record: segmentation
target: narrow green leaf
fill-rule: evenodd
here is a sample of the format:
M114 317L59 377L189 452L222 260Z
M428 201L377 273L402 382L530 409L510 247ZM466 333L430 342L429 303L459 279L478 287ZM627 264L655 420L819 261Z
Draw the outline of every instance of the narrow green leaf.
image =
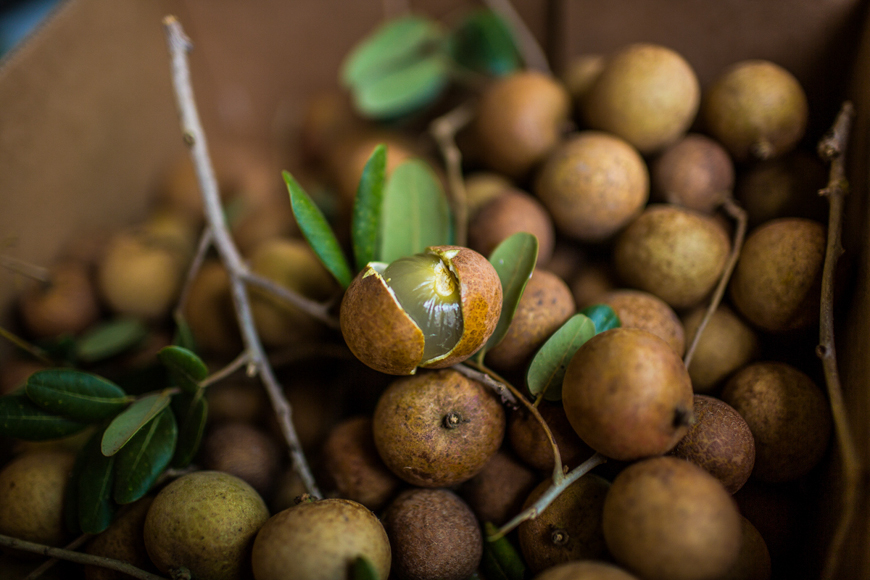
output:
M369 158L364 168L359 184L354 202L351 228L352 242L357 272L363 269L369 262L378 261L379 227L381 218L384 194L387 150L385 144L379 144Z
M148 328L141 320L130 317L121 317L98 325L85 332L76 342L76 355L82 362L91 363L101 361L126 351L140 344L147 337Z
M101 452L107 456L113 456L128 443L133 436L158 414L169 405L171 398L167 391L143 397L134 403L111 422L104 432L101 444Z
M197 351L197 345L192 331L189 324L181 312L176 312L174 315L176 326L175 332L173 338L173 344L189 350L195 352Z
M191 463L200 446L206 425L208 410L207 400L202 390L195 395L184 393L174 396L172 402L172 410L179 426L177 443L174 454L171 460L171 466L178 469L186 467Z
M0 397L0 435L28 441L43 441L61 438L77 433L86 428L88 424L58 416L46 411L37 405L23 392L12 394Z
M36 372L29 377L25 385L25 392L32 401L50 413L83 422L99 422L118 414L132 401L117 385L108 380L93 374L71 369L48 369Z
M107 457L100 451L100 441L105 435L101 432L97 432L89 441L82 450L82 466L77 485L78 489L78 513L80 529L85 533L96 534L102 532L109 526L116 510L116 506L112 499L115 457Z
M456 62L465 67L485 75L502 76L512 73L522 67L521 57L510 29L502 18L492 10L481 8L471 12L449 36L449 45L450 53Z
M447 200L440 182L434 172L427 163L419 159L411 159L399 165L387 180L384 194L382 218L380 224L380 260L389 263L399 258L422 252L426 247L449 243L451 228L451 215Z
M534 397L544 392L544 398L550 401L561 401L562 384L567 366L571 358L584 343L596 334L594 322L583 314L575 314L556 331L550 337L541 347L532 359L527 374L527 384L530 392Z
M381 580L380 576L369 559L362 555L356 557L352 564L350 578L350 580Z
M343 287L347 288L352 280L353 275L339 243L323 214L288 171L284 171L283 176L288 189L293 213L303 235L317 256L327 269Z
M340 73L341 82L347 87L351 87L368 82L381 76L386 72L403 63L411 56L424 52L444 37L443 28L435 21L424 17L412 15L388 21L368 35L354 47L342 63Z
M392 71L370 82L355 88L352 94L355 107L364 116L377 119L391 119L417 111L434 102L449 84L451 71L450 62L441 55L436 53Z
M605 304L595 304L585 308L580 312L590 318L594 324L596 329L596 333L600 333L613 328L617 328L621 326L621 322L618 316L610 306Z
M158 351L158 359L168 370L176 386L189 393L195 393L199 388L199 383L208 376L208 368L203 360L190 350L177 346L167 346Z
M512 543L505 536L495 541L485 541L481 563L481 571L488 580L524 580L526 572L526 567L522 558ZM485 536L491 536L497 533L497 529L491 522L485 522L484 527Z
M175 451L178 434L177 425L172 410L165 409L136 434L117 454L117 466L114 487L114 500L121 505L133 502L145 495L153 486L161 474L169 464Z
M490 262L497 272L502 285L503 297L503 303L500 317L495 330L486 343L484 352L489 350L498 344L504 337L513 319L518 304L523 294L525 287L535 268L538 252L538 240L534 235L523 232L512 235L501 242L493 251L489 257Z

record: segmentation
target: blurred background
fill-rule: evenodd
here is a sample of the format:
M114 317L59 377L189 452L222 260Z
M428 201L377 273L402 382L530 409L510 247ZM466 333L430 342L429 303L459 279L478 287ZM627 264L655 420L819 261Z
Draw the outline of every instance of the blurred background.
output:
M0 0L0 58L38 26L41 22L61 0Z

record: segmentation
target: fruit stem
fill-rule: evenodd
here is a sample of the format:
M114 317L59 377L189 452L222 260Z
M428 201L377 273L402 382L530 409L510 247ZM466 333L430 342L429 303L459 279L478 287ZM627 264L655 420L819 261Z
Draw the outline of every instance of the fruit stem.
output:
M465 246L467 242L468 214L465 185L462 173L462 154L455 141L456 134L471 121L474 115L474 107L472 102L467 101L443 115L435 119L430 123L429 130L435 140L444 159L449 187L449 198L454 217L456 234L455 245Z
M50 569L60 561L60 558L53 557L45 562L26 576L23 580L34 580ZM82 534L64 547L64 549L71 550L75 550L85 543L89 539L93 536L90 534Z
M55 362L50 359L43 350L34 345L1 326L0 327L0 337L4 338L12 343L19 348L25 351L36 358L40 361L50 366L55 366Z

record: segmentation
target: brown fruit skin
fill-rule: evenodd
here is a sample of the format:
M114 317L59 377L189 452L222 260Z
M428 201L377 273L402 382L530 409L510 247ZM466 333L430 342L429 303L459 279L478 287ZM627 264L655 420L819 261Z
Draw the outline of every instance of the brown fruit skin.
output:
M198 460L203 469L224 472L238 477L249 484L263 497L268 497L273 488L274 481L281 467L282 451L277 444L265 431L252 425L240 422L229 422L214 426L204 437Z
M391 546L383 526L372 512L360 504L346 499L324 499L304 502L273 515L262 527L254 540L251 561L255 580L283 580L293 578L317 580L346 580L353 561L362 554L371 564L380 578L388 578L391 570Z
M755 443L749 426L737 411L722 400L703 395L695 395L693 411L696 420L686 434L669 454L689 461L703 468L719 480L728 492L733 494L741 488L751 475L755 461Z
M670 203L708 214L712 213L722 202L731 197L735 182L735 172L733 163L727 151L717 142L707 136L691 132L664 150L650 165L650 172L653 198L660 202Z
M406 482L422 487L443 487L466 481L478 473L501 445L505 429L505 417L503 407L491 390L451 369L423 372L411 377L397 379L387 387L378 402L373 415L373 432L376 448L387 467ZM451 419L459 420L457 424L451 424Z
M559 232L572 239L583 242L599 242L607 240L640 214L649 197L649 178L646 164L638 152L625 141L611 134L595 131L583 131L572 135L556 147L546 158L536 178L534 192L550 213Z
M486 362L493 368L507 373L519 371L525 368L539 348L557 330L576 312L573 296L568 286L562 279L546 270L536 268L529 279L504 338L494 347L486 353Z
M825 227L814 221L801 218L783 218L758 226L747 236L729 286L730 297L736 309L755 326L772 333L780 333L805 328L818 323L821 281L827 235Z
M515 233L526 232L535 235L538 241L538 265L546 265L552 256L555 240L554 225L551 217L539 200L520 190L512 188L504 191L481 207L469 223L468 232L468 246L487 257L501 242Z
M229 355L238 351L242 348L241 336L235 316L232 300L229 276L223 264L216 260L207 260L202 266L191 283L187 300L184 304L184 314L197 345L207 352Z
M513 182L501 174L489 171L479 171L468 174L465 178L465 189L466 203L469 219L473 219L482 207L505 191L514 188Z
M680 355L684 355L686 343L684 328L676 313L669 305L659 298L647 292L628 289L618 289L610 292L600 298L598 302L609 305L620 319L620 326L624 328L638 328L649 332L663 339Z
M526 464L540 471L551 472L555 465L555 459L551 443L537 419L522 406L511 413L507 429L507 435L513 449ZM576 433L568 420L562 405L544 400L538 406L539 413L549 427L559 449L563 465L573 468L592 456L594 452Z
M556 565L575 560L603 560L609 557L602 529L602 515L605 498L610 488L610 482L597 475L588 473L570 485L536 518L525 521L518 526L518 540L524 558L531 571L536 573ZM536 487L527 498L523 508L530 507L552 484L552 479L547 479Z
M707 131L725 146L737 161L763 160L779 156L793 149L804 135L808 118L807 98L799 82L790 72L772 62L761 60L747 60L731 64L707 89L701 107L701 115Z
M720 305L709 320L698 342L688 368L695 393L711 394L727 377L753 360L759 352L759 342L757 334L727 306ZM707 307L702 305L687 314L682 320L687 340L692 340L706 312Z
M570 97L564 86L552 77L536 71L529 70L515 73L495 81L485 90L479 102L472 130L480 146L484 164L491 169L514 179L522 178L555 147L570 113Z
M383 521L393 552L392 570L396 578L403 580L464 580L476 570L482 557L483 547L483 537L478 523L471 509L454 493L445 489L411 489L403 492L392 502L385 512Z
M511 453L503 448L493 455L478 474L460 486L459 495L466 501L480 522L490 522L497 526L501 526L521 511L525 499L538 482L538 475Z
M672 205L652 204L620 234L613 251L614 264L618 275L629 286L652 293L676 309L695 306L712 290L720 278L730 251L730 241L722 226L711 217Z
M737 559L729 571L718 580L770 580L772 573L772 561L766 543L758 530L749 520L741 515L741 521L742 537L740 550Z
M371 416L358 416L344 420L331 430L323 446L322 456L325 464L324 468L339 497L355 501L374 511L380 510L392 499L402 483L386 466L378 454L374 441Z
M607 60L605 56L600 54L582 54L571 58L563 72L560 76L573 101L575 107L579 112L582 108L582 104L598 77L604 69Z
M734 501L718 480L696 465L678 458L665 456L647 459L629 466L616 477L604 502L603 519L604 536L615 560L644 579L653 580L713 580L728 571L738 556L741 540L740 516Z
M95 287L91 279L88 264L73 260L67 260L55 265L50 272L50 280L47 284L33 280L19 297L18 306L22 321L31 335L40 338L54 337L64 333L77 334L85 330L99 318L100 310Z
M732 406L747 422L755 439L756 457L753 475L762 481L773 483L793 481L807 474L825 456L832 431L832 421L827 397L808 375L789 365L777 362L759 362L746 367L734 375L723 389L722 400Z
M14 537L23 540L53 546L61 546L68 536L63 517L63 507L65 490L75 459L75 454L69 452L51 451L35 451L16 456L0 470L0 534Z
M551 568L536 576L534 580L638 580L637 577L610 563L589 560L568 562Z
M150 571L153 567L146 550L144 542L143 531L145 519L154 497L146 496L129 506L125 511L121 512L107 529L89 541L85 549L87 554L119 560L130 563L138 568ZM128 580L130 576L111 569L97 566L84 566L84 573L86 580Z
M632 460L665 453L674 447L686 432L692 417L693 396L689 375L680 357L664 340L643 330L630 328L615 328L596 335L584 344L570 360L564 378L562 400L567 417L577 433L589 446L608 457L619 460Z
M629 45L610 56L583 101L583 116L591 128L612 133L628 141L644 155L653 153L672 143L687 131L698 111L701 95L699 83L694 71L687 61L675 51L660 45L639 43Z
M269 512L262 499L252 487L237 477L224 473L212 471L199 471L182 476L163 488L154 499L146 517L144 529L145 544L150 558L160 571L167 575L172 568L187 567L193 576L216 580L244 578L250 566L250 550L254 537L269 517Z

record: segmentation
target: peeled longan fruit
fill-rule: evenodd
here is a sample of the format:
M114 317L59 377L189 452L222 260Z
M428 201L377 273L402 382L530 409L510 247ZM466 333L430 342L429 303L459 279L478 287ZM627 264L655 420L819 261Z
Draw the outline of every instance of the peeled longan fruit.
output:
M637 580L637 577L610 563L601 561L584 560L568 562L549 568L537 576L534 580Z
M591 559L602 560L609 556L602 529L602 514L605 498L610 488L610 483L598 475L586 474L571 484L544 510L536 518L522 522L518 527L519 545L528 566L534 572L539 572L553 566L570 561ZM529 495L523 507L528 508L553 484L549 478L537 486Z
M721 481L726 490L732 494L741 488L751 475L755 461L755 443L749 426L736 410L726 403L713 397L695 394L693 410L695 421L686 434L669 454L689 461L703 468Z
M732 406L748 423L755 441L756 457L753 475L763 481L773 483L792 481L804 476L819 463L827 450L832 430L832 420L826 395L807 374L789 365L778 362L760 362L748 366L736 373L728 382L722 392L722 400Z
M90 540L85 548L85 552L92 555L120 560L131 564L141 569L149 570L154 567L149 558L145 547L143 534L144 522L153 499L150 495L135 502L119 513L107 529ZM128 576L117 571L97 566L85 566L84 571L86 580L126 580Z
M759 347L758 336L745 322L726 306L720 305L712 315L698 341L693 357L688 366L689 372L695 393L709 394L734 372L747 364L758 355ZM692 340L707 310L707 306L699 306L684 317L683 322L688 343Z
M513 179L522 178L557 145L570 112L570 96L559 81L541 72L526 70L495 80L483 93L478 104L477 114L471 129L479 146L484 165Z
M616 477L604 502L603 529L607 545L615 560L644 579L655 580L712 580L726 573L737 559L741 542L740 515L734 501L718 480L701 468L685 460L664 456L644 460L628 466Z
M516 233L525 232L535 235L538 241L538 264L545 265L552 256L555 238L553 220L539 200L520 190L512 188L504 191L482 206L469 223L468 236L468 246L487 257L505 239Z
M552 471L555 465L555 459L551 444L539 422L522 406L512 412L508 424L507 436L514 451L526 464L540 471ZM563 465L570 467L575 467L593 455L594 451L578 436L571 425L561 404L542 400L538 406L539 413L549 428L556 442Z
M100 317L100 309L96 289L91 277L89 265L77 260L65 260L55 265L50 269L48 282L32 280L19 296L18 307L24 327L34 336L40 338L55 337L62 334L77 334L85 330Z
M392 571L399 580L465 580L477 569L483 554L483 537L478 523L471 509L456 494L446 489L411 489L403 492L393 501L384 513L383 522L389 538L393 556Z
M503 448L491 457L479 473L459 487L459 493L481 522L490 522L497 526L502 525L521 511L523 502L538 482L538 475L511 453Z
M528 281L523 294L518 304L512 321L503 340L486 353L486 362L494 368L507 372L523 370L544 342L577 311L570 289L561 278L545 270L536 268Z
M231 474L247 482L262 496L267 497L273 489L274 481L281 467L282 452L278 445L265 431L250 424L241 422L227 422L215 426L206 433L199 454L199 461L204 469L218 471Z
M315 578L325 580L346 580L351 566L357 557L363 556L370 562L379 578L388 578L391 570L391 546L383 525L373 513L359 503L344 499L304 500L297 505L275 514L265 522L256 534L250 559L255 580L282 580L292 578Z
M607 240L640 214L649 197L649 178L646 164L635 148L619 137L599 131L583 131L574 134L561 143L545 158L536 178L534 192L549 211L559 232L574 240L585 242L598 242Z
M734 166L729 154L722 145L707 136L691 132L664 150L650 165L650 172L653 196L656 200L677 205L710 214L725 200L731 197L735 181Z
M763 60L746 60L735 63L722 72L706 91L701 108L701 113L706 130L725 146L737 161L764 160L781 155L793 149L804 135L808 118L808 107L806 95L798 80L789 71L774 63Z
M686 432L692 419L692 390L689 376L680 356L662 339L646 331L633 328L615 328L596 335L583 344L568 363L563 382L562 399L566 415L577 433L589 446L608 457L619 460L632 460L664 453L673 448Z
M685 350L686 341L683 326L674 310L659 298L647 292L628 289L620 289L609 292L600 298L598 302L609 305L619 317L622 328L638 328L649 332L665 340L681 357Z
M735 308L752 324L768 332L780 333L808 327L818 322L822 273L826 241L826 228L815 221L801 218L782 218L764 224L752 230L746 239L729 285L730 297Z
M476 475L501 446L505 429L504 409L494 393L479 382L470 379L451 368L435 371L419 371L416 375L396 380L390 384L379 399L373 415L373 434L377 449L388 468L405 481L421 487L440 487L461 483Z
M629 286L652 293L674 308L684 308L696 305L715 287L724 269L730 250L730 241L722 226L712 218L692 210L671 205L652 204L620 234L614 247L613 256L615 268L620 278Z
M652 153L673 142L686 132L697 114L701 93L697 76L689 63L677 52L660 45L639 43L629 45L609 57L583 102L583 116L590 127L616 134L635 146L642 154Z

